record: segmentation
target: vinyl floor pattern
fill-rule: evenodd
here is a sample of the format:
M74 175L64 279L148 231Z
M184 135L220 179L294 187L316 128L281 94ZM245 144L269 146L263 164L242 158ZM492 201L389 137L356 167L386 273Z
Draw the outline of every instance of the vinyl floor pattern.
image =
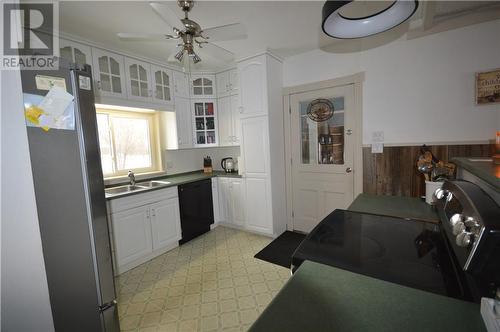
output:
M246 331L290 277L290 270L252 257L271 242L270 238L219 226L213 230L175 249L168 252L117 277L118 305L121 331Z

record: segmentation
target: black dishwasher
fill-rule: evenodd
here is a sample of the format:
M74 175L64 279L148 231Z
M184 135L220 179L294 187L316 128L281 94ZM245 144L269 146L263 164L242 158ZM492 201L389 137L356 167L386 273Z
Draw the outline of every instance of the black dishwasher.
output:
M211 180L207 179L178 186L182 235L182 239L178 243L182 244L210 230L210 225L214 223L213 202Z

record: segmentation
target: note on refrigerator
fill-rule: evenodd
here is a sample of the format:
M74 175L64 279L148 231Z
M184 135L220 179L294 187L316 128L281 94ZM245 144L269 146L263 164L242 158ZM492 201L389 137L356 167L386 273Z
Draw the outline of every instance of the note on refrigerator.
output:
M73 102L74 97L61 87L53 86L45 96L40 100L32 100L35 98L25 98L25 109L26 117L30 125L40 127L48 132L49 128L75 130L75 120ZM27 99L32 99L31 102L27 102Z

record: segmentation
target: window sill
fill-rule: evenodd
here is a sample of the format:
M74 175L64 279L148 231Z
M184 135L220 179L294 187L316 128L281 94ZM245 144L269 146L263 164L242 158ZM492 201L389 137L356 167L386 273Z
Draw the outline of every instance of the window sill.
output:
M148 179L154 177L165 175L167 175L167 171L156 171L152 172L140 173L135 173L135 177L137 182ZM123 175L123 176L110 177L106 177L104 178L104 182L105 186L117 184L130 181L127 175Z

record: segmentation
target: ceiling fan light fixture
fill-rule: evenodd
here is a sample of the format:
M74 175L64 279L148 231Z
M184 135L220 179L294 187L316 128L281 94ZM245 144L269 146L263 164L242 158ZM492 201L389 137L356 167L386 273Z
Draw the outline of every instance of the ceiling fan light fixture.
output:
M342 39L350 39L361 38L377 34L391 29L399 25L407 20L414 14L418 7L418 0L399 0L395 1L388 7L378 12L368 16L360 17L344 17L340 11L340 9L353 1L333 1L329 0L324 3L322 14L322 28L325 34L332 37Z
M182 60L184 56L184 48L183 48L177 52L175 56L175 60L176 59L180 62L182 62Z

